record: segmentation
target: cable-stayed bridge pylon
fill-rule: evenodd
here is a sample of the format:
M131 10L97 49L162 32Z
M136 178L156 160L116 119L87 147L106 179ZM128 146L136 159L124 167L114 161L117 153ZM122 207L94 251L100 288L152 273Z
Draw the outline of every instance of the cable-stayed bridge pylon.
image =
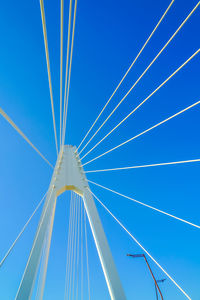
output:
M126 299L114 261L107 240L96 206L94 202L92 193L91 193L85 173L79 159L77 156L76 147L68 145L62 147L57 160L44 205L32 247L24 273L16 296L16 300L31 299L32 294L37 275L46 236L48 235L49 245L45 254L46 264L46 268L43 268L42 273L43 289L45 283L51 237L54 219L57 197L67 190L73 191L81 196L85 207L94 239L109 292L110 296L112 300L124 300ZM48 229L50 225L51 230Z

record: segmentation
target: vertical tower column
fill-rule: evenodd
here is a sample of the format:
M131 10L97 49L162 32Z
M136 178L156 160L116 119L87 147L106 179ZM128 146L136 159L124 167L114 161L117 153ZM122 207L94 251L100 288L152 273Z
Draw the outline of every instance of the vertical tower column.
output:
M126 299L116 267L108 244L106 236L104 232L98 212L91 193L88 188L84 193L83 199L87 214L93 235L96 246L104 274L108 288L110 296L112 300L124 300Z
M56 197L55 188L53 187L52 186L48 193L40 219L35 237L31 251L29 257L18 291L15 299L18 300L27 300L31 299L31 297L38 269L44 243L44 242L50 221L52 217L52 215L54 220L54 216L53 211L56 204Z

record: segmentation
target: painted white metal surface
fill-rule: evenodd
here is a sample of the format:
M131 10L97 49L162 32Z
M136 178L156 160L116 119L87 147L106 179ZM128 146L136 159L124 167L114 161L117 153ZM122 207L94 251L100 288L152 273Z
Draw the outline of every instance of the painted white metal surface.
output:
M24 300L31 299L31 297L35 281L42 252L45 237L52 214L53 209L56 204L57 195L58 196L66 190L72 190L82 196L93 235L104 274L110 295L112 300L124 300L126 299L114 261L105 235L97 209L92 195L90 191L86 176L77 156L75 155L76 147L67 145L60 151L49 188L49 189L41 216L31 251L26 267L19 289L17 293L16 300Z

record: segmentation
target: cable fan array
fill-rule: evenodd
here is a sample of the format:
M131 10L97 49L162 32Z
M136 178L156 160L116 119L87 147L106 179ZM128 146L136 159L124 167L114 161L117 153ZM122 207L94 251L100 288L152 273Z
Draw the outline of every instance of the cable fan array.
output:
M199 107L200 101L197 99L190 105L173 114L133 136L132 136L104 152L85 161L85 158L90 154L116 130L138 111L149 100L153 101L152 97L184 68L195 60L198 56L200 52L200 48L196 49L192 55L186 58L179 67L174 70L171 74L143 99L139 99L139 104L132 109L128 114L109 131L93 146L89 149L88 147L95 137L107 123L118 109L157 60L184 27L198 9L200 5L200 0L196 4L186 17L148 65L131 87L120 100L104 121L95 129L103 114L129 73L143 53L144 49L146 48L166 17L175 0L172 0L136 56L109 98L88 130L79 144L76 151L77 158L82 154L79 161L83 167L88 165L144 135L173 119L181 116L189 111ZM85 281L87 284L87 299L91 299L90 283L89 260L88 250L86 213L83 202L81 197L73 192L71 192L70 199L70 208L68 230L65 288L64 299L83 299L83 286ZM55 113L54 108L55 103L53 93L47 33L44 3L40 0L40 7L42 23L49 89L51 107L55 142L57 156L64 145L66 137L67 121L73 55L77 8L77 0L69 0L69 7L67 39L65 73L64 79L63 56L63 49L64 23L64 0L60 1L60 100L60 104L59 143L58 143ZM177 282L143 245L135 237L104 204L93 192L91 192L96 200L123 229L136 244L146 253L187 299L192 299ZM47 234L45 238L36 295L37 299L43 299L52 232L54 223L50 221ZM150 164L128 166L111 168L85 170L86 174L105 172L122 171L143 168L171 166L182 164L192 164L200 162L200 158L176 161L162 162L154 162ZM87 180L91 184L134 202L161 214L199 229L200 225L191 222L167 212L126 195L91 180ZM51 168L55 168L40 151L39 151L6 113L0 107L0 113L4 118L23 138L40 156ZM4 256L0 263L0 267L3 265L19 239L44 201L46 193ZM55 213L55 206L52 213L52 221ZM88 148L87 153L83 153Z
M64 299L78 299L80 293L80 299L83 299L84 291L83 293L84 279L87 280L87 296L90 300L90 280L89 271L88 252L87 233L86 214L82 199L83 198L71 191L70 211L68 231L67 259L66 266L65 294ZM86 270L86 277L84 270ZM85 259L83 258L85 253Z

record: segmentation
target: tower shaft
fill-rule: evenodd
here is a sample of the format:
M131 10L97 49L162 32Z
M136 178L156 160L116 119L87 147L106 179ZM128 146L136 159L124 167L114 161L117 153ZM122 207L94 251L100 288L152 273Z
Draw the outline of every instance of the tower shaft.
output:
M67 190L71 190L82 196L82 197L87 214L94 239L109 292L110 296L112 300L124 300L126 299L120 280L103 228L96 206L83 169L78 156L76 153L76 147L68 146L64 146L59 154L47 195L34 240L27 264L16 296L16 300L24 300L31 299L31 297L40 261L45 238L46 233L47 233L50 221L53 222L57 198L62 193Z

